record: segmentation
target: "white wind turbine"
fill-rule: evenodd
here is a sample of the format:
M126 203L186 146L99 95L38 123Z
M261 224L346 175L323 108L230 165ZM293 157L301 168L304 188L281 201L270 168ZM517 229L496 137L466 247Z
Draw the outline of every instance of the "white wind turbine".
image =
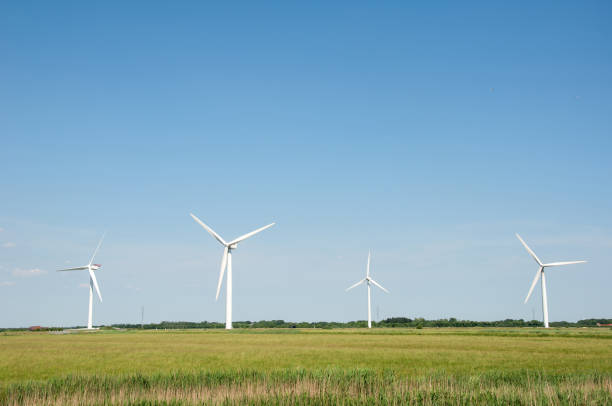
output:
M92 317L93 295L93 286L96 290L101 303L102 299L100 291L94 271L100 270L101 266L100 264L93 264L93 260L99 249L104 238L104 235L103 235L91 258L91 259L87 265L79 267L63 269L57 271L69 271L88 270L90 278L89 295L89 305L88 320L87 329L92 329Z
M383 290L384 292L389 293L389 291L383 287L370 277L370 270L371 254L369 251L368 255L368 259L366 273L366 277L345 290L348 291L362 284L367 282L368 296L368 328L371 328L371 288L370 284L373 284Z
M224 251L222 259L219 281L215 300L218 300L225 270L227 266L226 300L226 329L232 329L232 250L236 249L238 243L274 225L276 223L272 223L241 236L229 242L227 242L213 230L193 214L190 213L191 217L219 242L224 246Z
M536 255L523 240L517 232L516 236L539 266L539 268L534 279L524 302L527 303L540 277L542 280L541 284L542 288L542 303L544 318L544 327L549 329L548 303L547 300L546 279L544 269L549 267L582 263L588 262L583 260L575 261L569 261L546 263L542 263Z

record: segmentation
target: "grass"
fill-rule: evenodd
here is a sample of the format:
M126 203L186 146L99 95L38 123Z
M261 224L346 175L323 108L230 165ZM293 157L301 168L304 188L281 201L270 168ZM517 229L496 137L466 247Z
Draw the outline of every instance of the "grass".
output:
M600 329L473 329L297 330L236 330L229 332L212 330L99 332L56 335L41 333L7 333L0 336L0 404L199 404L203 403L306 404L612 404L612 331Z

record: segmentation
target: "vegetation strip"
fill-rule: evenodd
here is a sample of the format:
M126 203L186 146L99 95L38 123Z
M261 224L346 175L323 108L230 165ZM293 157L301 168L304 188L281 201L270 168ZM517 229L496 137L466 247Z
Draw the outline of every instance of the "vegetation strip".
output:
M457 327L461 328L480 327L542 327L542 322L537 320L509 319L494 321L482 321L460 320L455 318L431 320L420 318L392 317L378 322L373 321L371 326L382 328L414 328L435 327L440 328ZM261 321L233 321L233 327L238 329L257 328L298 328L305 329L309 328L326 329L351 328L362 328L367 327L367 321L331 322L324 321L314 322L295 322L280 320L265 320ZM119 323L101 327L111 328L159 330L172 329L224 329L226 324L217 322L163 321L159 323L136 324L130 323ZM550 323L550 327L592 327L612 325L612 319L585 319L574 322L559 321ZM17 331L24 331L31 329L38 331L56 331L64 329L60 327L51 327L33 326L29 328L0 328L0 332ZM74 326L69 328L82 328L85 326Z

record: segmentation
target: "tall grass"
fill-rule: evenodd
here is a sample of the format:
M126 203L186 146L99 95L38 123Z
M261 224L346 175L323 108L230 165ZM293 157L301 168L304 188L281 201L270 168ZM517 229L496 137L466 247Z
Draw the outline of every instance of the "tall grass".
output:
M333 368L312 370L300 369L288 369L263 372L258 370L229 370L180 372L164 374L96 375L84 376L70 375L41 382L32 381L7 385L0 390L0 404L5 405L135 404L170 404L174 405L211 404L354 404L497 405L518 404L557 405L604 405L612 403L612 380L608 374L544 374L531 371L493 372L474 375L446 375L442 370L419 376L403 376L391 370L351 369L347 370Z
M388 330L292 331L286 334L278 330L232 331L105 332L56 335L37 333L0 334L0 405L121 404L412 404L440 405L503 404L547 405L568 404L586 405L612 404L612 332L592 329L547 330L542 336L538 330L513 329L415 330L397 329L390 334Z

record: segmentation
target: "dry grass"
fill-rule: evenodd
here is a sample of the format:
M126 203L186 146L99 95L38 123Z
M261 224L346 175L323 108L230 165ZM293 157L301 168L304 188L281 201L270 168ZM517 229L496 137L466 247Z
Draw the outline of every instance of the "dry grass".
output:
M545 404L549 405L568 404L607 404L611 402L612 381L609 376L547 376L531 374L527 372L510 374L489 374L467 377L448 376L400 377L391 371L349 370L330 369L310 371L302 370L282 370L265 373L254 371L235 371L145 376L141 375L114 377L70 377L43 383L16 384L8 386L0 395L0 403L8 405L70 405L93 404L278 404L336 404L341 403L364 404L424 404L428 405L451 404Z

